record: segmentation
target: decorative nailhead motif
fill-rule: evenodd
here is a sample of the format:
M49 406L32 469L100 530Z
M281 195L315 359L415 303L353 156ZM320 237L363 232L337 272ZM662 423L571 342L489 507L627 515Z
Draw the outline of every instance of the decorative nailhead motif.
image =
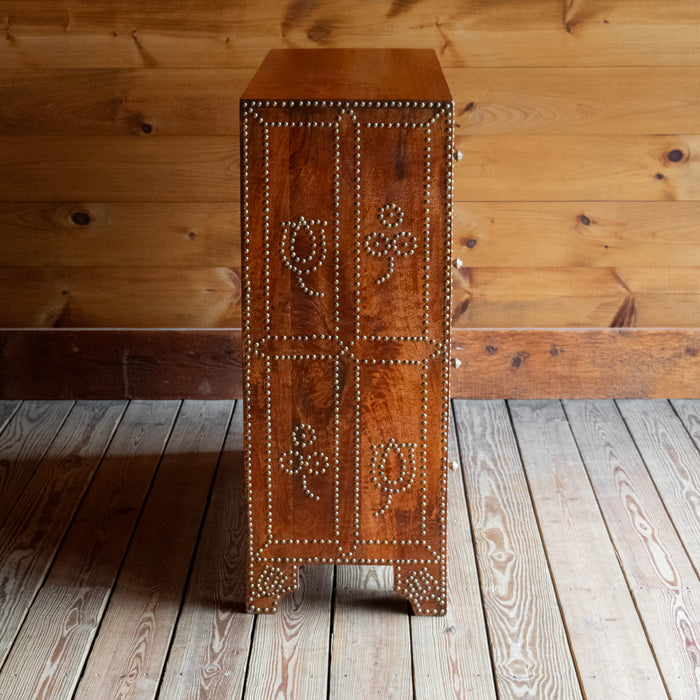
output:
M299 563L394 564L397 589L411 599L416 612L433 615L444 611L446 583L447 440L449 413L449 367L452 156L454 150L453 105L430 101L256 100L241 103L241 207L243 270L242 307L244 354L263 367L263 387L256 390L255 412L262 411L262 422L251 408L253 400L251 363L244 361L245 400L244 433L249 526L248 543L248 609L259 612L274 612L277 598L293 588ZM404 228L405 212L397 202L386 203L375 213L381 229L366 231L362 217L362 145L367 129L407 129L423 142L422 200L419 189L414 215L422 217L421 225ZM288 128L331 131L331 208L322 219L317 211L278 216L275 223L271 187L273 135ZM362 373L382 370L381 366L402 365L415 369L420 386L420 441L399 443L400 437L370 447L369 464L363 464ZM310 421L295 424L288 449L280 453L273 437L278 420L273 403L271 377L277 362L330 363L333 400L328 422L313 428ZM373 281L380 286L403 271L397 260L420 255L410 270L418 275L420 325L413 331L399 335L363 333L364 311L361 307L361 280L368 272L371 259L386 261L386 273ZM318 502L315 484L332 482L332 531L308 538L277 530L273 487L282 472L298 480L305 496ZM322 333L289 332L273 336L276 301L271 298L271 270L275 254L306 296L318 299L328 296L332 317ZM404 540L399 532L387 532L388 538L363 538L362 508L362 485L368 477L384 498L373 517L382 518L403 492L417 506L418 524ZM436 358L442 366L441 437L442 464L439 493L428 492L428 455L439 436L428 432L436 395L428 390ZM247 266L261 264L250 259L250 235L262 237L262 293L263 337L251 337L251 277ZM429 353L394 359L373 355L367 343L408 343L424 343ZM348 465L340 464L341 398L344 405L353 404L350 430L354 452ZM348 312L341 304L341 265L347 264L353 283L349 290L355 306L351 311L353 338L340 334ZM407 121L402 113L385 113L383 119L373 119L376 109L430 109L414 121ZM262 433L264 472L261 476L249 449ZM431 294L445 295L441 316L431 318ZM253 502L265 502L266 522L252 523ZM352 522L339 522L341 501L352 499ZM442 248L439 268L431 259L433 237L439 232ZM341 218L341 179L349 196L350 212ZM445 151L437 154L446 169L435 170L433 144L438 138ZM348 494L340 491L341 473L351 472L353 487ZM372 555L372 547L395 548L396 555ZM255 139L262 160L251 162L251 139ZM442 193L435 190L432 171L445 179ZM319 430L326 432L326 452L318 451ZM249 185L253 177L259 184L253 199ZM251 230L251 211L257 214L255 229ZM312 113L300 113L299 108L314 108ZM352 226L351 236L341 227Z
M303 279L307 276L318 270L324 263L326 256L326 245L325 228L328 221L314 220L306 221L302 215L296 222L283 222L281 226L282 232L280 239L280 255L284 265L296 278L303 291L308 295L320 297L324 296L323 292L312 290ZM305 234L309 241L311 250L306 257L299 256L297 249L299 233Z
M326 473L329 462L329 458L323 453L316 451L306 455L304 454L307 449L312 447L316 441L316 433L313 427L302 423L294 428L291 439L292 449L282 454L279 459L280 468L287 474L295 476L300 475L304 493L312 499L318 501L319 497L310 490L307 480L309 476L320 476Z
M396 256L407 257L413 254L419 245L412 233L404 231L393 234L382 232L373 231L364 238L364 248L371 257L380 256L386 257L388 265L387 272L382 276L375 280L376 284L380 284L388 280L394 272L395 266L395 260ZM378 213L378 218L381 224L389 228L396 228L402 223L404 216L403 212L399 206L392 203L381 208Z
M376 487L386 494L386 500L379 510L372 514L376 517L383 515L391 506L393 495L407 491L412 486L416 475L415 443L397 443L392 437L387 444L371 445L372 454L369 473L372 481ZM393 479L387 475L387 467L393 451L399 464L398 475Z

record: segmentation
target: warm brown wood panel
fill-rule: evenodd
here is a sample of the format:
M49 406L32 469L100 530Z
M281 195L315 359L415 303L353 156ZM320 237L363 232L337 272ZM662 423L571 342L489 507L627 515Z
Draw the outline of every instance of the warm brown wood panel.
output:
M240 278L238 270L229 268L191 269L117 268L65 268L0 268L0 297L11 301L0 310L0 327L76 327L185 328L240 327Z
M700 200L700 165L691 154L700 149L700 136L624 136L510 135L458 136L457 147L465 156L455 167L455 197L457 201ZM238 147L234 139L219 137L158 137L148 138L123 137L74 139L41 137L29 140L18 137L0 138L0 178L5 184L0 194L0 201L51 201L76 200L115 201L234 201L238 199ZM672 152L680 151L681 159L674 163Z
M700 161L695 154L700 150L700 135L526 135L511 133L507 134L457 136L456 147L465 157L455 166L455 198L459 201L581 201L700 200Z
M464 328L594 327L700 327L700 268L610 268L594 267L494 268L462 267L453 273L453 325Z
M454 209L453 255L469 267L673 267L700 266L700 202L458 202Z
M149 398L242 398L240 331L194 330L169 331L157 330L0 330L0 398L64 398L78 396L87 399L106 397Z
M240 267L240 211L238 203L226 204L219 202L32 202L0 203L0 258L4 267L100 267L104 268L151 267L157 261L159 268L184 268Z
M687 329L529 329L453 330L453 356L459 366L453 368L451 376L451 393L454 398L603 398L626 397L634 398L695 397L700 396L700 328Z
M452 351L454 362L451 379L452 398L573 398L660 397L683 398L700 396L700 328L679 329L453 329ZM0 399L63 398L242 398L240 330L34 330L0 331Z
M99 137L89 136L74 138L37 135L30 139L23 137L0 137L0 201L106 201L175 201L230 202L238 199L238 145L236 139L225 137L177 137L159 136L154 133L147 137Z
M427 3L330 0L282 4L269 0L247 0L230 5L201 0L174 5L163 0L145 5L134 0L120 3L118 13L113 6L86 0L29 2L5 0L3 9L5 41L0 44L0 63L9 67L43 66L82 67L89 55L91 67L192 66L258 66L268 48L358 46L434 48L448 66L591 66L699 66L697 47L700 39L698 4L691 2L662 3L634 0L613 4L599 0L583 3L540 0L536 3L476 2L467 4L452 0Z
M0 107L0 135L25 135L31 138L37 134L74 137L115 136L135 135L143 137L156 136L235 136L238 132L238 97L254 72L249 68L213 69L209 68L191 69L78 69L52 70L20 69L0 76L0 93L3 97Z
M700 115L700 76L696 68L671 67L523 68L481 68L471 67L447 69L445 73L456 104L457 134L659 134L696 132ZM52 69L19 69L0 78L3 100L0 106L0 135L39 134L80 137L87 135L237 136L238 132L238 98L254 72L251 68L168 68Z
M614 268L471 268L463 267L453 273L453 296L452 319L454 326L462 328L594 327L607 327L612 325L629 294ZM616 325L632 325L626 317Z
M449 69L445 71L456 105L457 134L640 134L697 133L700 114L700 72L695 68L669 67L547 67L529 68L490 68L470 67Z

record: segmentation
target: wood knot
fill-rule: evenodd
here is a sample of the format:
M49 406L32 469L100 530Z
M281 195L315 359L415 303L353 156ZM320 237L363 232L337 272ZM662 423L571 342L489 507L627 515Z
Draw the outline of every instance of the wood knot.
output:
M490 345L489 345L485 347L485 350L486 354L491 355L495 355L498 350L498 348L494 346Z
M74 224L78 226L86 226L92 221L90 216L87 212L79 211L75 212L71 215L71 219Z
M675 163L679 162L683 159L684 155L682 150L678 149L672 149L668 154L668 160Z
M579 217L579 221L585 226L589 226L591 224L591 220L587 215L583 214L582 213Z
M477 244L477 242L478 242L476 238L471 238L466 241L466 247L470 249L474 248Z
M141 124L141 131L145 134L151 134L153 131L153 126L150 124L145 122Z
M664 175L661 173L656 173L655 177L656 177L657 180L662 180L664 179Z

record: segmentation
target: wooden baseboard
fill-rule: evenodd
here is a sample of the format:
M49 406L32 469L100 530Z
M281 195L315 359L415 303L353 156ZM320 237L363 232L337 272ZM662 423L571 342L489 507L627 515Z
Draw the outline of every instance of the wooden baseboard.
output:
M453 331L452 398L700 398L700 329L649 329L457 329ZM190 329L186 330L138 329L0 329L0 399L132 398L149 399L189 398L206 399L241 398L241 335L239 329Z

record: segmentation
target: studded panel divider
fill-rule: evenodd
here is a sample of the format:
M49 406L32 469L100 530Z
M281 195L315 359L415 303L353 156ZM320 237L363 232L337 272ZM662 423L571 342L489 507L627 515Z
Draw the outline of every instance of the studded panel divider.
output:
M433 52L406 50L298 50L271 52L241 99L241 172L245 413L245 462L248 505L248 611L275 612L280 597L297 586L298 566L309 564L393 564L395 590L409 598L416 614L444 614L446 601L446 483L449 400L450 261L453 130L453 104Z

